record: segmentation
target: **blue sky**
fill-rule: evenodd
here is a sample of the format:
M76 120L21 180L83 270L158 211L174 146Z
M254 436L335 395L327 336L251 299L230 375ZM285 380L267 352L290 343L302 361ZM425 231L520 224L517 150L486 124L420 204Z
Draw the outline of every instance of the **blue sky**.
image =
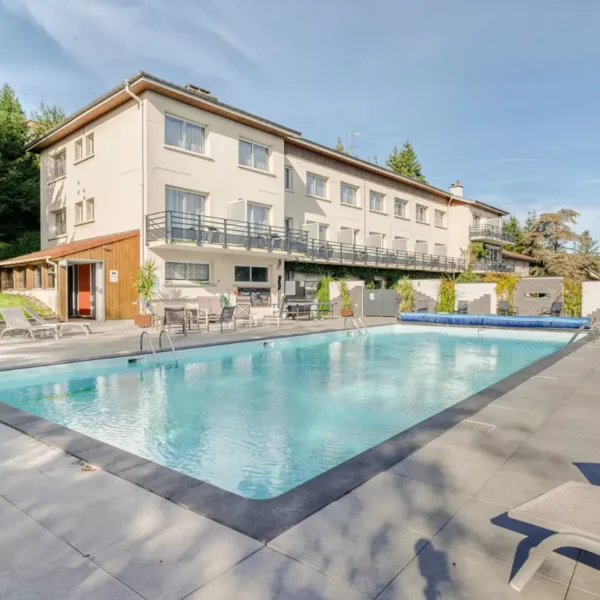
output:
M13 85L27 110L42 101L62 105L69 114L140 69L177 83L193 83L212 90L220 99L302 131L306 138L333 146L340 135L346 143L350 131L358 132L355 151L365 160L377 155L382 163L392 148L410 138L418 153L429 182L444 188L460 177L467 195L500 206L522 217L531 209L549 211L568 206L581 212L578 229L588 228L600 238L600 35L600 2L596 0L411 0L331 1L237 0L0 0L0 81Z

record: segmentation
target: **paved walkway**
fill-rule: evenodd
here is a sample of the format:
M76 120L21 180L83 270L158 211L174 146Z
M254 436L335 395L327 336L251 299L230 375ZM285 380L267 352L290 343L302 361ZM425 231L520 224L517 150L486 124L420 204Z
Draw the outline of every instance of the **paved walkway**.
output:
M486 599L589 600L600 597L600 558L573 550L554 554L520 594L507 586L512 570L523 562L530 548L551 533L508 518L506 510L569 479L600 485L600 346L587 344L389 469L265 545L178 506L113 475L83 466L71 457L7 427L0 426L0 598L66 600L127 600L137 598L168 600L367 599L392 600L431 599L482 600Z

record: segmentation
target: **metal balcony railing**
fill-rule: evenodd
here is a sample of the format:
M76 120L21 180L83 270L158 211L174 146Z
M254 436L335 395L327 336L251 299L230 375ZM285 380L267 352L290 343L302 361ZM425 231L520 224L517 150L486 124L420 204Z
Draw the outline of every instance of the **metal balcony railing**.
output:
M299 259L367 266L381 266L402 269L448 272L460 272L468 269L465 259L409 251L327 241L309 238L306 231L289 229L209 216L169 211L163 211L146 216L146 238L148 243L162 241L169 243L192 243L199 246L208 245L230 246L300 254ZM502 262L482 261L471 267L476 270L511 272L515 267L511 264Z
M481 238L497 240L497 241L505 243L514 243L514 237L503 232L501 227L490 225L479 225L477 226L470 226L469 231L470 238Z
M470 266L471 270L475 272L495 272L510 273L515 271L515 267L513 262L507 261L478 261Z

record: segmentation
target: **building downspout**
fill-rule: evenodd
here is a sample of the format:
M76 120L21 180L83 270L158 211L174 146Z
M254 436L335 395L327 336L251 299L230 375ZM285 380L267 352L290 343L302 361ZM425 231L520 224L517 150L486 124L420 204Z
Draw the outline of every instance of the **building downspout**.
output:
M144 255L146 236L146 197L145 174L145 151L144 128L144 106L143 101L130 90L129 82L126 78L124 81L125 91L128 95L138 103L138 110L140 110L141 140L141 213L140 236L140 265L144 259Z
M55 278L56 296L56 305L54 308L56 313L60 321L60 282L59 267L58 263L53 261L48 258L45 259L47 264L54 267Z

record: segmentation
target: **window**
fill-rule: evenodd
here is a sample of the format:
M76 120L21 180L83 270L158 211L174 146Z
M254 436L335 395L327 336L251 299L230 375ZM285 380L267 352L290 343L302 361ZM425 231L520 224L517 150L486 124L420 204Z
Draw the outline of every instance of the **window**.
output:
M206 197L204 195L168 187L164 188L166 193L165 204L166 210L179 213L194 215L198 216L204 214Z
M268 163L269 149L266 147L256 143L243 140L239 140L239 163L240 165L249 167L264 171L268 171Z
M481 224L481 216L473 214L473 226L475 227L479 227Z
M242 282L268 283L268 267L244 266L235 266L235 282Z
M407 208L408 202L398 198L394 198L394 212L395 216L401 217L403 218L407 218Z
M417 205L416 208L416 221L422 223L427 223L427 207L426 207L422 205Z
M341 203L350 205L355 206L357 205L357 199L356 188L342 183L340 189L340 199Z
M86 203L86 208L85 217L86 221L93 221L95 217L95 210L94 199L87 199L85 205Z
M370 194L370 209L375 211L382 212L384 211L384 195L377 192L371 191Z
M41 265L34 265L32 268L32 279L33 277L32 285L33 289L38 289L42 288L42 269Z
M48 288L52 289L56 287L56 274L55 267L56 266L48 264L47 277L47 282Z
M83 212L83 201L82 201L75 203L75 223L78 224L83 222L84 221Z
M328 240L327 239L327 234L328 226L324 224L319 224L318 229L318 239L324 241Z
M264 226L268 226L269 222L269 209L265 206L248 203L247 208L247 221L252 224Z
M326 178L316 175L311 174L307 174L307 178L306 193L309 195L318 197L322 198L326 198Z
M285 189L289 191L293 191L293 179L292 168L288 166L284 167Z
M83 157L83 141L84 140L80 139L75 142L75 161L80 161Z
M53 177L55 180L62 177L66 176L66 151L63 151L53 157Z
M85 144L86 156L87 157L93 156L94 154L94 135L93 133L86 136Z
M92 199L82 201L75 203L75 223L80 224L92 221L94 220L94 200Z
M288 232L292 230L293 228L293 219L291 218L287 218L287 216L284 220L284 227L286 232Z
M208 283L210 280L210 271L209 264L201 263L166 262L165 280L170 282L177 281L200 283Z
M66 209L62 209L52 213L51 230L51 237L56 237L66 235Z
M445 227L445 216L447 214L443 211L439 210L435 210L435 226L440 227Z
M193 152L201 154L205 154L205 128L194 123L168 115L165 116L165 145L181 148Z

